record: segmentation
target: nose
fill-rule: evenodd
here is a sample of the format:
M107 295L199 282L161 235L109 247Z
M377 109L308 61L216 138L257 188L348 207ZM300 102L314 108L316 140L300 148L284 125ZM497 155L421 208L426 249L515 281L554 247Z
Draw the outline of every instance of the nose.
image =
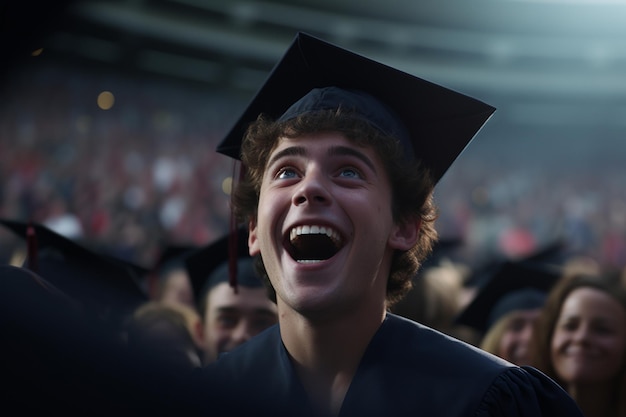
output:
M236 346L245 342L249 340L253 336L250 324L245 320L241 320L231 333L231 339L232 345Z
M298 206L316 204L324 205L330 203L330 196L326 180L324 176L318 168L310 168L299 184L292 198L293 205Z
M582 325L578 327L578 328L572 336L573 340L579 343L585 343L588 339L589 334L590 330L588 325Z
M523 343L528 344L532 338L533 334L534 327L534 323L532 322L527 322L522 329L519 334L519 338Z

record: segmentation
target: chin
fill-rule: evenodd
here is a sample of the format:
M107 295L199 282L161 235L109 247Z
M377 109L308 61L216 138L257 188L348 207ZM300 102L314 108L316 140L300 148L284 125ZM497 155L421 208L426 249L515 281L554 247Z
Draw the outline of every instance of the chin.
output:
M302 295L296 299L292 299L292 302L289 303L292 309L296 311L303 316L316 321L328 319L335 320L340 313L346 309L346 302L331 294L329 297L321 296L319 290L312 295L308 297Z

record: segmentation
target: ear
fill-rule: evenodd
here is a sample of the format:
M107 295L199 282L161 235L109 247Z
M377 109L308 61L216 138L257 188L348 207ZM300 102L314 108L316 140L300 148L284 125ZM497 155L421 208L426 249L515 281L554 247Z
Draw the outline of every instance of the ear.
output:
M257 225L256 220L250 219L248 224L249 232L248 241L249 253L252 257L260 253L260 248L257 233Z
M388 243L392 248L405 251L413 247L417 243L422 221L418 218L415 218L407 220L395 224L394 228L391 233Z

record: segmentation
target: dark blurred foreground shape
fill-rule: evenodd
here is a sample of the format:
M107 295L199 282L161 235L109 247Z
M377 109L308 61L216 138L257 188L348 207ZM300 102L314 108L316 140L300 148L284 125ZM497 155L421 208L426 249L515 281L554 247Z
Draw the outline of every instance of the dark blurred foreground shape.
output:
M0 219L0 224L25 241L27 254L24 267L40 276L73 299L81 307L84 314L90 314L96 319L109 325L112 331L116 332L124 321L138 305L148 300L147 294L143 291L139 283L138 267L125 261L92 250L81 244L58 233L39 223Z
M68 416L144 416L205 415L206 408L215 411L215 415L224 415L217 400L212 400L210 385L197 383L187 369L163 366L158 356L143 356L125 348L90 320L86 320L78 305L69 297L37 275L23 268L3 264L0 268L0 331L3 339L0 349L0 365L3 390L0 398L4 413L23 415L36 412Z
M50 1L28 0L4 1L0 4L0 50L2 65L0 65L0 75L4 81L9 72L23 64L31 57L32 53L43 46L47 35L53 30L67 24L66 11L75 0L60 0Z

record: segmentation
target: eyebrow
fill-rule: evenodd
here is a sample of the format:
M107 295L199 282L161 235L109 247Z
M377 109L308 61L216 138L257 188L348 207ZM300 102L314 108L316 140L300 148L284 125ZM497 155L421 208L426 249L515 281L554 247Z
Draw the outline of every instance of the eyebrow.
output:
M367 157L364 153L357 150L351 147L341 146L334 146L329 149L327 153L329 157L334 156L353 156L359 159L369 167L373 172L377 172L375 166L369 157Z
M375 166L371 159L361 152L351 147L343 146L334 146L328 149L327 155L330 157L335 156L352 156L357 158L367 165L370 169L376 173L377 171ZM288 156L306 156L307 152L305 148L301 146L294 146L283 149L271 157L267 165L270 166L281 158Z
M307 153L305 148L301 146L292 146L294 147L289 147L282 150L278 152L270 158L267 165L268 167L274 164L278 160L284 157L289 156L305 156Z

